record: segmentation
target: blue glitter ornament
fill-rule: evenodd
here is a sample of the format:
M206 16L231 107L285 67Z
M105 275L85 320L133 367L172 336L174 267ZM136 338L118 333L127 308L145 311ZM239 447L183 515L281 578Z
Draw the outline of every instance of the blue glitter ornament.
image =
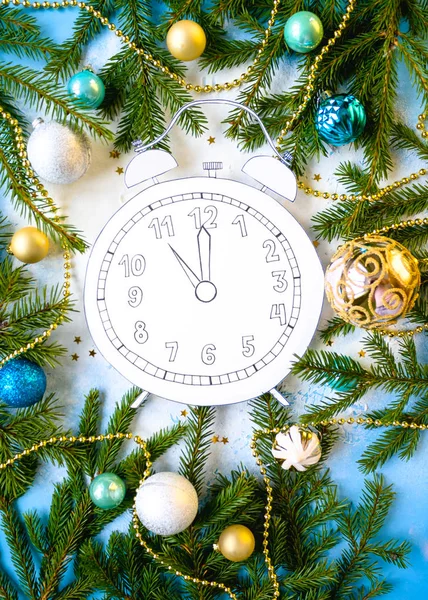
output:
M17 358L7 362L0 370L0 401L13 408L28 407L38 402L42 399L46 389L46 375L41 367L25 358Z
M68 83L68 92L70 96L78 100L82 106L89 109L98 108L104 100L105 94L105 87L101 78L97 75L89 70L84 70L72 76Z
M341 146L353 142L360 136L364 129L366 124L366 113L364 107L355 96L348 94L337 94L328 97L321 102L318 108L316 119L316 127L322 140L333 146Z

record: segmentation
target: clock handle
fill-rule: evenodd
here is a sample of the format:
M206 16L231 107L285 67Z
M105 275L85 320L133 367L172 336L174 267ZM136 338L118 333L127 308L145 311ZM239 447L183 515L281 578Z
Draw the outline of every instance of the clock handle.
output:
M272 388L269 393L279 402L283 405L285 406L289 406L290 404L287 400L280 392L280 391L275 388Z
M235 107L244 110L256 120L263 132L267 142L270 146L276 157L289 168L292 160L292 156L289 152L285 152L282 154L278 151L274 142L258 114L250 108L235 101L227 99L218 98L216 99L204 99L192 101L184 105L176 112L166 130L157 138L148 144L144 145L140 139L132 142L136 152L140 153L145 151L160 143L169 133L174 126L181 115L191 107L205 104L210 105L223 104Z

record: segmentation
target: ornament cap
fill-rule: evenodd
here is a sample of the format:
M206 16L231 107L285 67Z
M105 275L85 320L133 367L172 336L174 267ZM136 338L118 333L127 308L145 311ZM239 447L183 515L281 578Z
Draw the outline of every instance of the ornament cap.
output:
M38 117L32 121L32 125L33 129L35 129L40 125L44 123L44 122L43 118L39 117Z

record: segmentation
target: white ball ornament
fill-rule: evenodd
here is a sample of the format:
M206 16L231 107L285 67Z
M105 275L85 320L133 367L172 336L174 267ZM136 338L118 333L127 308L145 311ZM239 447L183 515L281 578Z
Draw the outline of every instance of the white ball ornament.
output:
M91 162L91 146L88 137L82 133L74 131L68 127L52 121L46 123L39 117L33 123L34 129L28 141L27 149L28 157L35 172L42 178L48 182L58 184L68 184L77 180L85 174Z
M195 488L185 477L173 472L161 472L151 476L143 482L137 492L135 500L136 511L141 522L149 531L158 535L165 536L174 535L183 531L189 527L195 519L198 509L198 497Z

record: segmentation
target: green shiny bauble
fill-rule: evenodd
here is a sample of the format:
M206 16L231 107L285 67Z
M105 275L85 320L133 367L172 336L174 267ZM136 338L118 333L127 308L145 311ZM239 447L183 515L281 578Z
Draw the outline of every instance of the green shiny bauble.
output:
M84 70L72 76L68 83L68 92L71 97L77 99L82 106L89 109L98 108L104 100L105 94L105 87L101 78L97 75L89 70Z
M89 491L91 499L96 506L102 509L107 510L114 508L120 505L125 496L126 488L124 481L120 477L113 473L109 472L105 472L95 477L90 485Z
M284 27L284 38L287 46L296 52L301 53L308 53L315 49L321 41L323 36L323 26L321 21L318 16L311 12L307 11L300 11L291 16L287 21Z
M328 97L321 102L318 108L316 116L316 128L321 139L333 146L341 146L355 141L363 132L366 124L366 113L364 107L356 97L350 94L336 94Z

